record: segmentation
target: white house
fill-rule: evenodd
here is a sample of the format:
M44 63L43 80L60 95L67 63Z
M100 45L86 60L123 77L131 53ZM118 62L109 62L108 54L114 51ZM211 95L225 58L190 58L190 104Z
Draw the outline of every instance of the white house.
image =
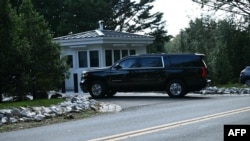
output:
M78 33L74 34L70 34L65 36L54 38L54 41L60 44L62 51L62 55L68 57L68 62L71 67L70 70L70 78L65 81L65 87L66 91L73 91L77 92L80 91L79 83L82 71L90 69L108 66L112 65L116 61L128 55L141 54L146 53L146 46L152 43L154 39L152 36L147 36L143 35L120 32L109 30L103 30L103 26L102 22L99 22L99 29L95 30Z

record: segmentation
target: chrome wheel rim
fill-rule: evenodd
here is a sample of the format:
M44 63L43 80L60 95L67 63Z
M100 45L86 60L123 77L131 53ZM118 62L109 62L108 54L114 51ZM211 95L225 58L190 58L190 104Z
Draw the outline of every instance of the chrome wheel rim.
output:
M182 86L178 83L174 83L170 85L170 90L171 94L175 95L176 96L180 95L182 91Z
M99 84L94 84L93 86L92 84L91 90L93 95L98 96L101 94L102 90L101 85Z

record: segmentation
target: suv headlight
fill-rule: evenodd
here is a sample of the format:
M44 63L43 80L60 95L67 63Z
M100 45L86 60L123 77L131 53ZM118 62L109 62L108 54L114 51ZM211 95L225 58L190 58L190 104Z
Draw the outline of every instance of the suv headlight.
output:
M84 78L84 79L88 76L88 72L87 71L83 71L82 74L82 78Z

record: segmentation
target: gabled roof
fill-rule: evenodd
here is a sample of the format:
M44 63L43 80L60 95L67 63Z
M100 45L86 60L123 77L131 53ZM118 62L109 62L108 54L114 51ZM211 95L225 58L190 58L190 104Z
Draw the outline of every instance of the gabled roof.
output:
M111 30L90 30L92 31L80 32L82 33L71 34L64 36L54 38L54 40L66 40L75 39L92 38L105 37L122 38L154 38L153 36L149 36L137 34L123 32L119 32Z

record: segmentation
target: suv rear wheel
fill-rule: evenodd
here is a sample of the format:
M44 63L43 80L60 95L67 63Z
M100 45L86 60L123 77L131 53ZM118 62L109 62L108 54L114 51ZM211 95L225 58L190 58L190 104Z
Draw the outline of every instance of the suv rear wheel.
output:
M105 96L106 88L105 84L103 82L99 81L94 81L96 82L91 83L90 90L89 89L90 95L94 98L103 98Z
M185 85L183 84L184 83L178 80L174 80L170 81L167 85L167 86L166 90L169 96L175 98L182 97L186 94Z

